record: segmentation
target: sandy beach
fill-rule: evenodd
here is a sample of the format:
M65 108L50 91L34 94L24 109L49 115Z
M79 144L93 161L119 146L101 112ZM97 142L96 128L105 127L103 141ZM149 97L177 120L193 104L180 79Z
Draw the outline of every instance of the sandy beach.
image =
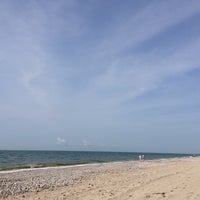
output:
M144 200L171 199L169 200L200 199L200 157L194 158L183 158L148 161L135 161L114 163L98 164L81 166L43 169L21 171L15 172L6 172L0 173L0 199L26 199L31 200L36 199L79 200Z

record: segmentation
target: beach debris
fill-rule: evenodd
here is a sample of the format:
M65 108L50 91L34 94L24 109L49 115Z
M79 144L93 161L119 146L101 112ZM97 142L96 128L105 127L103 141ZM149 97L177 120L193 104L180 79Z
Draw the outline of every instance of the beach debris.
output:
M157 192L152 194L161 195L164 197L166 197L166 193L164 192Z

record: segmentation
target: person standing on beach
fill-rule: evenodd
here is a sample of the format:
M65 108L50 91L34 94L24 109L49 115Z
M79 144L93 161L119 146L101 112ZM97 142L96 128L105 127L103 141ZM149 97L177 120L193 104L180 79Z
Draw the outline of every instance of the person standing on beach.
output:
M142 155L142 160L144 160L144 155Z

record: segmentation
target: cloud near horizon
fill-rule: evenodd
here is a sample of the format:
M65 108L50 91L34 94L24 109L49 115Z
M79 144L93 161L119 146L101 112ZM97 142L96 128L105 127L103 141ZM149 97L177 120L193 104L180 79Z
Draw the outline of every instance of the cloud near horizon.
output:
M59 137L56 139L56 144L61 145L66 144L66 140Z

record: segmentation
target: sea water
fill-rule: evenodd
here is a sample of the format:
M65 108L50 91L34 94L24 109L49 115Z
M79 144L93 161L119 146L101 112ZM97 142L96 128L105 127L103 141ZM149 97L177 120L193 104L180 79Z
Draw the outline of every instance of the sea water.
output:
M44 167L55 166L60 166L75 165L82 164L107 162L124 161L138 160L139 155L144 155L146 159L150 160L155 159L171 158L182 157L187 157L192 155L186 154L172 154L156 153L152 153L136 152L138 153L130 152L102 152L80 151L26 151L0 150L0 170L19 169Z

